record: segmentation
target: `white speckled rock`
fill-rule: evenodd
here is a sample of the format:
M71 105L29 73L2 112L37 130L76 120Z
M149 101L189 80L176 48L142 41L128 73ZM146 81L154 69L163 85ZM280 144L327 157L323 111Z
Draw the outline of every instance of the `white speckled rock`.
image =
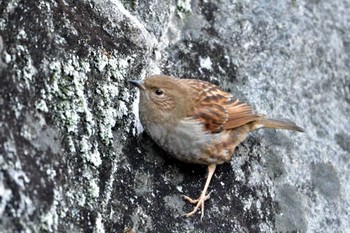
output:
M196 232L348 232L350 228L350 173L350 78L350 5L346 0L326 1L197 1L98 1L23 1L9 0L0 2L0 229L4 232L112 232L132 229L137 232ZM214 82L249 103L260 113L267 113L271 116L292 119L305 128L307 133L297 134L281 131L259 131L253 134L239 147L230 163L218 167L211 184L212 197L206 206L206 215L201 224L198 216L187 220L181 215L192 208L180 199L180 194L197 195L203 183L204 168L185 164L171 159L145 135L137 136L135 126L139 128L134 101L134 89L130 90L126 80L137 79L159 72L179 77L196 78Z

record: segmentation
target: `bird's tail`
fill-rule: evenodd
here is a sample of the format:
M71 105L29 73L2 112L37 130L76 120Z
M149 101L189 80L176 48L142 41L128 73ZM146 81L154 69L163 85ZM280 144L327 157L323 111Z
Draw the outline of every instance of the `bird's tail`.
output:
M265 128L285 129L288 130L303 132L305 131L304 129L298 126L293 122L289 120L283 119L271 119L262 117L258 120L257 120L255 125L256 129L264 127Z

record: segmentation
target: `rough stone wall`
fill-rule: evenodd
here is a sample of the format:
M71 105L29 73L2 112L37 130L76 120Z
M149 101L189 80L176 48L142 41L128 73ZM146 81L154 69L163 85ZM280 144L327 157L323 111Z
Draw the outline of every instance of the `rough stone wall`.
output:
M345 0L325 1L254 1L232 0L210 1L202 0L152 1L48 0L2 0L0 4L0 232L267 232L350 232L350 172L350 2ZM197 216L188 219L181 216L193 207L181 199L181 193L196 197L202 188L206 171L204 167L184 164L171 159L145 135L141 133L137 115L136 91L127 84L127 79L142 79L147 75L159 73L211 81L251 104L257 112L293 120L306 129L304 134L273 130L261 130L254 133L238 148L231 162L218 167L210 187L212 197L207 203L203 221Z

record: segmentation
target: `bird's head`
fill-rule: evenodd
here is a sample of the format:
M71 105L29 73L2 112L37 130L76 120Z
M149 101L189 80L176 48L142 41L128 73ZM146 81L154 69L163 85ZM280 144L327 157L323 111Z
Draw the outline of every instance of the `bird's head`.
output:
M175 121L184 117L186 117L187 112L189 111L188 107L190 106L191 102L191 96L189 93L189 87L184 86L179 79L173 77L162 75L155 75L147 77L144 81L132 80L128 82L137 87L140 91L140 101L139 105L140 109L140 115L148 115L148 117L160 121Z

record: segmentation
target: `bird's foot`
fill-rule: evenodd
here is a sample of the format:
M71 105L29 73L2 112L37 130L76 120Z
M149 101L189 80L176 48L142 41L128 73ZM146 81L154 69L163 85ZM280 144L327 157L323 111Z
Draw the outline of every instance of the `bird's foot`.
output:
M192 204L194 204L196 205L192 211L184 215L187 217L189 217L193 215L200 209L201 209L201 221L204 215L204 205L205 201L209 199L210 197L211 192L207 195L204 194L206 193L202 193L198 199L193 199L185 195L183 195L183 198Z

